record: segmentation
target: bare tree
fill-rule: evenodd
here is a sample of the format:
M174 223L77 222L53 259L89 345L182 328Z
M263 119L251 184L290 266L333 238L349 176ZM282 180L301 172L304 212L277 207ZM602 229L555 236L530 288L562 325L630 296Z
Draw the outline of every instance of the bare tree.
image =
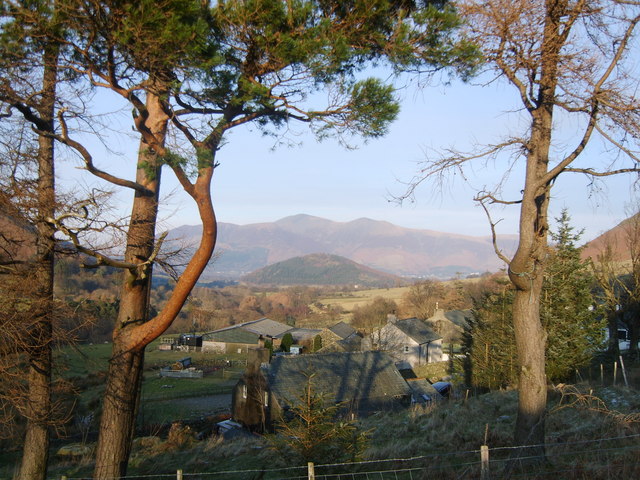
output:
M452 171L464 171L473 160L488 160L506 157L508 165L496 188L479 192L475 199L488 214L497 255L509 265L509 277L515 288L513 319L518 355L519 377L519 403L515 434L515 442L522 445L540 445L544 443L546 398L545 354L546 334L540 320L540 297L546 261L548 229L548 213L552 186L561 174L580 173L592 181L615 174L640 172L637 140L640 129L640 102L636 95L640 83L630 58L636 46L634 36L640 16L640 1L533 0L497 0L489 2L462 0L456 4L467 23L467 34L484 52L487 75L493 75L494 81L505 81L516 89L521 106L520 113L524 126L524 132L470 153L449 150L440 157L428 161L412 183L408 195L426 178L440 178ZM507 258L497 246L491 205L515 205L520 209L518 246L513 258ZM601 165L591 164L593 157L584 155L586 147L598 140L609 146L599 158ZM518 197L509 199L501 196L505 183L517 177L524 179L512 190L522 192ZM581 132L568 138L559 127L561 121L572 121Z
M445 288L442 283L434 280L427 280L413 284L409 289L402 297L402 306L408 316L413 316L425 320L433 316L440 303L444 300L445 294Z
M17 209L17 214L34 228L35 254L27 263L24 258L14 257L16 263L30 266L18 274L32 278L31 291L28 300L30 317L18 316L23 323L25 341L19 342L20 348L28 357L27 375L28 393L22 414L27 420L19 479L46 479L49 444L49 429L52 419L51 399L53 318L53 292L55 229L48 219L54 216L56 207L54 158L54 139L49 135L53 132L57 95L60 43L55 40L52 32L56 27L55 8L51 2L43 16L30 15L29 9L9 8L9 14L3 19L2 40L2 61L0 67L4 78L0 87L0 100L7 110L7 116L17 111L37 134L32 136L36 139L35 168L28 187L16 197L4 196L8 203L17 200L25 209ZM25 188L25 178L19 179L19 169L11 171L9 181L14 188L18 182ZM22 164L19 159L15 165Z

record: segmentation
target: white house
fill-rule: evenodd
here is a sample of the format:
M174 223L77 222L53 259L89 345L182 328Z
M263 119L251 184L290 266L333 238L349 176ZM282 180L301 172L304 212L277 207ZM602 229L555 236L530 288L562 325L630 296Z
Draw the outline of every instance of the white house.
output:
M395 361L399 368L409 368L429 363L442 361L442 337L429 328L426 323L416 318L410 318L399 320L394 316L390 316L386 325L371 334L363 343L363 349L381 350L387 352Z

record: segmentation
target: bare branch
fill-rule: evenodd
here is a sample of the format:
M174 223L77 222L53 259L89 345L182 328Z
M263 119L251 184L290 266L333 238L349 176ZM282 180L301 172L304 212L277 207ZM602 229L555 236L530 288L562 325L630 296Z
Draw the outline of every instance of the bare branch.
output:
M486 215L489 222L492 236L492 243L494 250L496 254L506 265L510 265L510 259L507 258L498 247L497 238L497 233L495 229L496 225L501 221L495 222L493 221L490 213L485 203L486 200L490 200L491 203L495 203L495 200L493 196L489 194L487 194L474 198L480 204L484 211Z
M435 177L442 183L445 175L451 170L458 171L466 180L466 175L464 171L464 166L471 161L484 158L492 158L507 148L517 146L522 147L523 143L521 139L512 139L498 144L486 146L484 150L471 154L457 151L453 149L449 149L438 159L422 162L422 164L426 164L407 184L407 190L401 195L393 198L400 203L407 199L411 199L415 194L416 188L428 179ZM508 202L495 199L495 203L511 204L518 203L518 201Z
M606 177L626 173L640 173L640 167L636 167L632 168L627 168L614 170L600 171L596 171L590 168L568 168L564 169L564 172L581 173L589 176L596 177Z
M68 132L68 128L64 117L65 109L61 109L58 113L58 118L61 128L61 135L51 134L50 136L73 149L80 154L85 164L85 169L94 175L115 185L132 189L146 195L150 194L149 190L139 183L117 177L95 167L92 156L84 145L70 138Z

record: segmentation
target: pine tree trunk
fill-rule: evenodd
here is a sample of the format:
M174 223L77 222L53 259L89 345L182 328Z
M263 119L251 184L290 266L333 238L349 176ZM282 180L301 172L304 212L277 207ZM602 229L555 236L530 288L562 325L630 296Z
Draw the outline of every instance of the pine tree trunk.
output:
M54 143L53 139L41 134L38 139L38 173L37 196L38 211L37 228L37 263L35 267L33 304L34 322L27 333L29 364L28 377L28 395L26 409L27 422L23 448L23 456L17 480L42 480L46 479L50 438L49 427L52 421L51 400L52 353L51 346L52 338L55 229L45 219L55 217L55 192ZM56 96L58 45L47 45L43 55L44 64L43 75L42 101L38 112L40 119L49 131L53 131L54 108Z
M149 304L152 270L150 265L144 269L124 272L117 323L114 329L113 344L101 419L94 474L94 479L113 479L125 476L135 428L136 413L142 376L144 347L132 349L130 335L134 329L149 320ZM148 190L147 194L137 191L134 197L124 260L137 265L145 261L153 254L158 207L161 167L156 154L143 139L140 146L136 181ZM158 97L148 92L146 125L160 142L165 140L167 117L162 108Z
M547 395L547 387L545 369L545 354L546 334L540 321L537 292L533 289L529 291L516 291L513 307L514 324L519 371L519 400L515 436L517 445L540 445L544 444L545 422L545 414ZM535 451L527 451L525 456L539 455L544 453L544 448L536 448Z
M518 411L514 440L516 444L534 447L526 451L526 456L544 458L545 416L547 396L547 386L545 368L546 332L540 319L540 304L548 243L548 212L552 179L547 179L553 124L553 116L558 75L559 50L563 46L560 37L560 23L565 10L566 1L546 4L544 37L541 47L541 62L539 87L533 108L529 112L531 116L531 132L527 146L525 181L521 204L518 247L509 267L509 277L516 289L513 310L513 319L518 361L519 394Z
M99 438L94 475L95 479L118 478L125 476L135 430L135 425L139 392L142 378L144 351L135 352L123 350L119 342L114 342L112 359L109 366L107 387L104 396Z

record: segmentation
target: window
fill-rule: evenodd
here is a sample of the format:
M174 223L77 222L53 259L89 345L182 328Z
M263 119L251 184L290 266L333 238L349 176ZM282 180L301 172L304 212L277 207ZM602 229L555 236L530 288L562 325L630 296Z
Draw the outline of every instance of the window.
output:
M268 393L266 390L264 393L264 405L266 408L269 404L268 399Z
M404 348L404 353L409 353L410 349L411 348L407 345L405 345Z
M247 385L242 385L242 396L245 400L247 397Z

